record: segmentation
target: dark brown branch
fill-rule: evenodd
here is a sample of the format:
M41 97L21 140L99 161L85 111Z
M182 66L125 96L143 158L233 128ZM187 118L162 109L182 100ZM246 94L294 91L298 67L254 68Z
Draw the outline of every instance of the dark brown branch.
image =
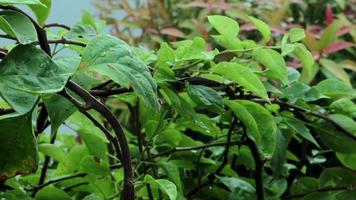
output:
M85 43L73 40L66 39L64 38L60 38L62 39L54 40L49 40L48 43L51 44L63 44L74 45L84 47L86 47L86 44Z
M44 182L46 178L47 170L49 166L50 160L51 162L51 157L46 155L45 158L43 166L41 171L40 178L38 184L38 185L42 185ZM56 139L57 134L54 134L51 139L50 144L54 144L54 143ZM31 193L31 197L35 197L36 193L40 190L38 189L34 189L32 195Z
M133 176L131 158L129 150L127 141L125 137L124 132L120 124L116 118L111 112L108 108L99 101L84 89L75 83L71 81L69 81L66 86L69 89L75 93L83 99L88 107L93 109L100 113L110 124L114 130L116 136L119 142L121 151L121 158L124 170L124 188L121 197L121 199L129 200L134 199L134 193Z
M87 91L72 81L68 81L66 87L68 88L81 97L85 101L87 106L94 109L98 112L110 123L113 128L120 145L122 155L121 156L123 166L124 170L124 186L123 191L121 195L121 199L126 200L134 200L134 193L133 176L131 158L127 142L125 137L124 132L120 124L117 120L115 116L111 113L109 109L94 97ZM51 57L51 52L46 32L42 27L37 24L35 20L21 10L13 6L0 6L1 9L10 10L18 12L24 15L30 19L34 26L37 32L38 39L41 49L45 52ZM116 151L119 153L121 151ZM118 155L119 159L121 157Z
M43 104L40 109L40 110L37 120L36 129L35 134L36 136L44 131L46 127L46 122L48 117L48 113L46 108Z
M4 115L9 114L16 112L14 109L8 108L0 108L0 115Z
M114 136L102 125L92 116L87 112L88 108L72 96L65 91L67 90L64 90L58 93L67 99L74 105L78 108L79 111L83 114L96 126L103 132L110 142L111 143L113 144L117 153L118 158L121 162L121 151L118 143Z
M64 24L56 23L49 23L51 24L47 24L43 26L43 28L47 28L56 27L62 28L68 30L72 29L68 26Z
M257 200L264 200L264 195L263 176L263 169L264 163L263 163L261 158L257 147L254 141L248 138L247 137L246 144L250 149L255 162L255 172L254 176L256 188Z
M107 80L109 81L106 81L92 88L92 90L102 89L109 85L109 84L114 83L112 80Z
M11 40L17 41L17 38L13 37L9 35L4 34L0 34L0 38L3 38Z
M133 91L130 87L130 89L124 88L118 88L109 90L101 89L96 89L90 90L90 93L95 96L105 97L114 95L123 94L128 92L132 92Z
M152 155L152 159L157 158L164 156L165 156L178 152L187 151L203 149L211 147L224 146L228 145L227 144L227 142L220 142L218 143L213 143L199 146L191 147L175 147L171 149L164 151L154 155ZM241 144L241 142L239 141L234 141L229 144L232 145Z
M49 185L57 183L63 181L76 178L81 177L83 177L87 175L86 173L78 173L76 174L65 176L58 178L50 180L45 183L38 185L35 186L31 189L35 191L37 190L37 191Z
M236 125L237 121L236 117L233 117L233 119L230 125L227 136L227 140L223 156L223 160L220 166L216 171L215 173L218 174L220 173L228 162L228 157L231 144L231 140L234 127Z

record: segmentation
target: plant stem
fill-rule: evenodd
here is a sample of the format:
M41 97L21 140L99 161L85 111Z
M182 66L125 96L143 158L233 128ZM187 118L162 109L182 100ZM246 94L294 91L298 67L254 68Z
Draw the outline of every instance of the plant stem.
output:
M264 163L262 161L257 147L254 141L247 137L246 144L250 149L255 162L255 172L254 176L256 187L257 200L264 200L264 196L263 177L263 167Z

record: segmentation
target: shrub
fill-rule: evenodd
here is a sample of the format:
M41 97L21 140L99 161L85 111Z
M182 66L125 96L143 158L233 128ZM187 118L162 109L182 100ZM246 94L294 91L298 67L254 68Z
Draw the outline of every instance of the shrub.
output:
M353 100L356 94L351 84L336 78L315 77L317 69L312 54L301 41L306 37L303 29L291 29L277 45L270 45L273 36L269 27L263 20L245 15L244 20L253 24L259 32L258 40L247 39L239 36L239 25L236 20L222 15L210 15L205 21L213 39L212 48L200 37L169 43L162 42L158 51L132 47L120 39L102 33L104 23L85 13L81 22L70 28L59 24L44 25L50 9L50 1L29 0L25 1L4 0L0 2L1 13L0 28L6 33L3 37L17 42L2 49L0 68L1 117L0 122L0 198L5 199L157 199L318 199L322 198L351 199L355 196L355 173L356 106ZM33 10L38 20L32 18L12 4L26 4ZM288 66L290 59L297 59L303 67L299 70ZM63 54L63 49L72 52Z

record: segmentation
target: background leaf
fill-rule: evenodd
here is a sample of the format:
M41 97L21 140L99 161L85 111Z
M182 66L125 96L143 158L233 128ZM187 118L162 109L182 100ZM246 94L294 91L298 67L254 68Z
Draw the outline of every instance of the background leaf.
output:
M132 87L138 96L144 100L145 104L154 110L158 110L159 107L156 93L157 87L146 65L125 42L113 37L104 35L100 35L93 39L87 46L83 53L82 61L85 65L89 66L91 70L99 73L110 78L115 82L126 88Z
M65 70L56 65L46 53L32 45L18 45L1 61L0 66L0 78L1 80L0 85L0 89L6 86L12 89L24 91L25 92L38 94L43 93L53 93L61 91L64 87L67 81L72 74L72 73Z
M263 37L263 38L265 41L269 41L271 38L271 32L269 27L266 23L259 19L254 17L249 16L248 19L249 17L249 19L256 27L261 33Z
M253 73L249 68L239 64L235 63L228 63L224 62L226 63L221 63L213 69L214 72L222 75L228 79L231 80L240 85L245 89L250 91L254 93L264 99L268 100L268 97L267 92L264 86L258 77L258 76Z
M257 61L264 65L267 69L265 73L269 78L280 81L283 85L287 84L288 80L288 73L286 64L282 56L277 52L271 49L266 49L258 48L252 52L252 54Z
M21 44L28 44L37 41L37 34L35 29L31 21L24 15L18 12L12 11L0 11L0 29L1 29L7 34L12 37L16 38Z
M170 200L176 200L177 198L177 189L175 185L171 182L167 180L163 179L155 179L151 176L150 175L146 175L144 178L144 181L149 184L153 186L154 187L161 189L162 191L168 195Z
M5 180L14 176L18 174L28 174L32 173L36 171L38 162L37 147L37 143L35 137L33 133L31 121L31 113L15 117L3 119L0 120L0 180Z
M42 4L29 5L29 6L34 13L35 13L38 23L43 26L45 23L50 13L52 4L52 0L40 0Z

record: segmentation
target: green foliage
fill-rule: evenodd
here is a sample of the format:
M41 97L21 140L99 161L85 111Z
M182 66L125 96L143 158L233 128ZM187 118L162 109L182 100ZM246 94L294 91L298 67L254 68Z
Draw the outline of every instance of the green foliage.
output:
M302 28L293 28L276 33L276 25L288 10L289 2L280 5L270 20L262 11L250 14L246 12L236 12L217 3L211 6L219 6L205 13L204 2L196 13L202 23L195 27L187 22L186 27L205 29L198 33L193 31L190 35L178 36L173 43L168 39L160 44L159 50L132 46L120 39L104 34L104 22L96 20L90 13L84 12L81 21L73 26L54 31L45 24L51 8L51 0L1 1L0 28L6 35L0 36L16 42L1 49L0 82L0 199L27 199L31 200L72 199L96 200L105 199L169 199L173 200L196 199L324 199L351 199L355 196L356 140L356 115L354 74L346 72L354 70L352 56L336 53L334 57L327 57L338 37L336 33L341 29L336 21L332 23L320 34L320 41L310 37L310 31ZM20 4L29 6L36 16L36 20L7 5ZM170 18L172 13L166 11L165 4L172 1L154 1L162 17ZM218 9L226 10L226 16L218 15ZM141 24L146 31L154 30ZM196 6L194 2L184 6L189 7ZM289 21L298 20L294 15ZM180 13L184 7L175 10ZM351 49L348 54L355 55ZM55 48L48 43L54 43Z

